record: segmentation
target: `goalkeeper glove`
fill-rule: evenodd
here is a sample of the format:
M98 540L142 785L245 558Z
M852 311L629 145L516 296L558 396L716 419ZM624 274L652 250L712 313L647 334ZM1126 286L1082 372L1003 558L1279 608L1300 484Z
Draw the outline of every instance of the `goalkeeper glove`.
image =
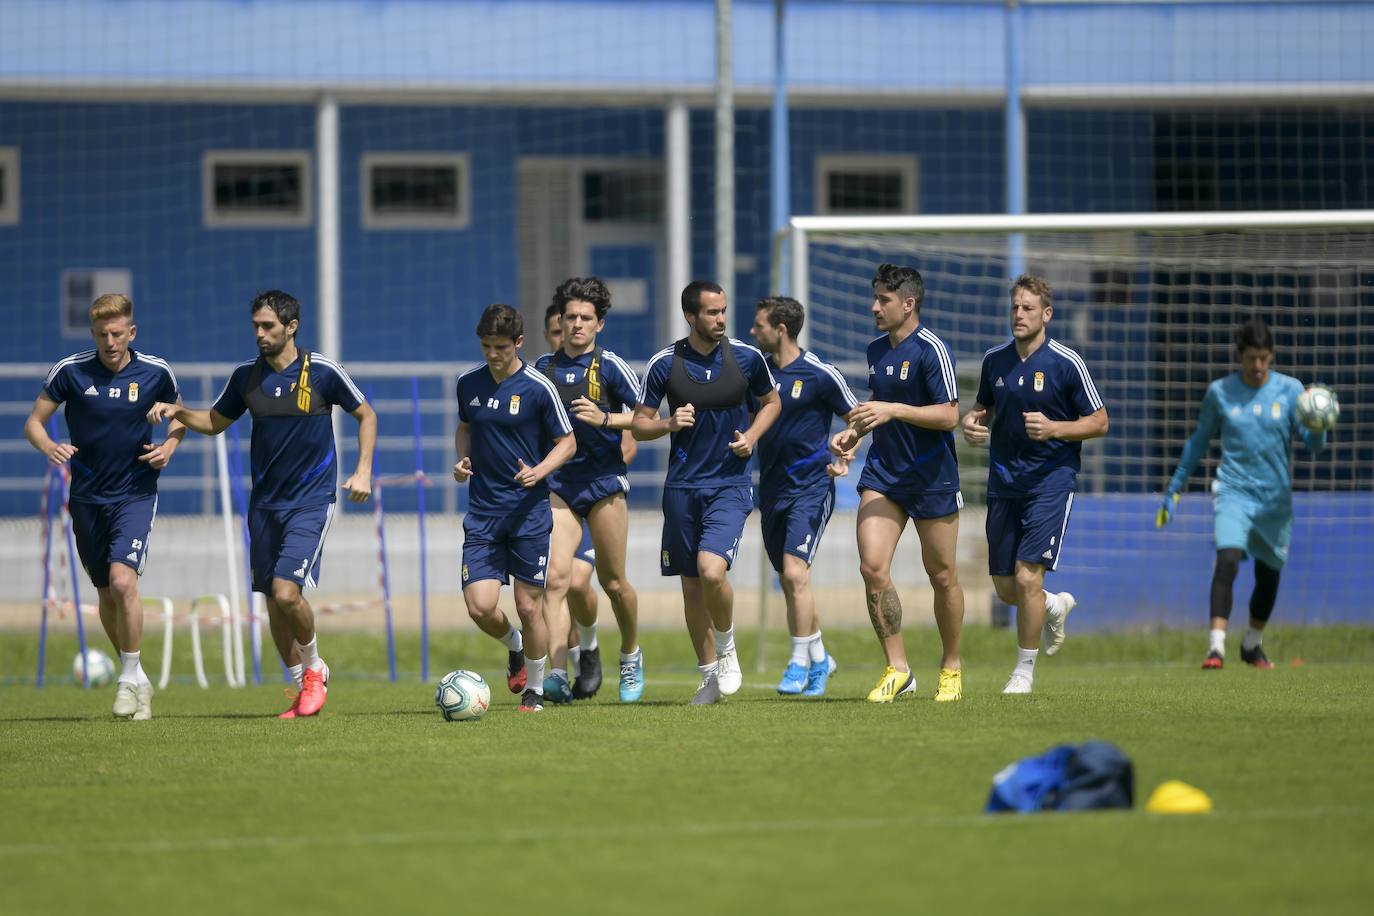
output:
M1180 497L1178 493L1166 493L1164 499L1157 512L1156 519L1156 528L1163 528L1171 519Z

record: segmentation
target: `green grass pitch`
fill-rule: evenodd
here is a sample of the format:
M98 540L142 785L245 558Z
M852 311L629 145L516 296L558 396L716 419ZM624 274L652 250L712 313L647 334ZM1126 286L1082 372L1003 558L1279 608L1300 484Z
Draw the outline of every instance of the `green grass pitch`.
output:
M1374 835L1374 636L1366 629L1275 630L1265 641L1280 667L1264 673L1232 661L1223 672L1199 671L1204 634L1072 635L1060 657L1042 661L1034 696L999 696L1012 661L1012 635L979 629L966 633L966 698L958 704L934 704L936 636L920 630L906 636L920 682L919 695L882 708L861 701L881 669L871 634L835 631L826 640L841 665L825 701L781 699L772 691L786 653L784 636L770 638L768 672L752 674L753 644L744 641L745 689L717 708L686 707L695 684L685 633L646 633L647 701L632 708L615 703L614 670L596 701L521 715L499 676L500 648L467 633L436 638L433 678L454 667L478 668L493 685L494 706L480 723L443 723L409 650L400 659L410 679L388 684L380 639L324 635L321 644L337 675L320 719L281 723L272 716L287 704L280 683L242 690L196 688L183 677L157 696L151 723L115 722L109 717L110 688L84 692L70 685L70 641L57 640L49 654L56 681L41 691L19 680L31 674L37 642L27 633L0 637L0 825L0 913L635 913L1366 913ZM981 813L993 773L1014 759L1088 737L1115 741L1137 764L1137 810L1117 813L993 817ZM1214 814L1157 817L1140 810L1152 787L1172 777L1200 786L1215 799Z

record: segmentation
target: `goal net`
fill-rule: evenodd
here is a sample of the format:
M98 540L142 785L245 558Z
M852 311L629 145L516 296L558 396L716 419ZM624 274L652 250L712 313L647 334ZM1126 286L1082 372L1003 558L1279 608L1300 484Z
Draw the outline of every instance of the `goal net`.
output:
M797 218L792 221L792 289L808 307L807 345L844 369L857 392L866 386L865 348L874 337L871 282L877 265L888 262L918 267L926 284L921 320L945 340L957 359L962 408L973 405L983 352L1009 338L1009 280L1019 269L1046 277L1055 289L1051 334L1084 356L1112 420L1109 437L1085 445L1080 487L1055 587L1072 590L1092 613L1082 615L1081 627L1200 626L1205 619L1214 551L1210 490L1219 458L1219 442L1191 478L1173 525L1159 532L1153 522L1161 494L1195 425L1208 382L1236 370L1233 328L1252 315L1266 320L1276 336L1275 370L1330 386L1341 399L1342 414L1324 452L1312 456L1296 441L1292 467L1295 525L1274 619L1287 623L1369 622L1374 572L1368 562L1368 540L1374 532L1374 410L1360 401L1374 386L1374 213L1345 211L1325 213L1039 217ZM986 455L960 443L963 490L968 506L960 536L965 578L986 576L982 513L986 484ZM1235 620L1243 623L1252 579L1248 566L1235 583Z

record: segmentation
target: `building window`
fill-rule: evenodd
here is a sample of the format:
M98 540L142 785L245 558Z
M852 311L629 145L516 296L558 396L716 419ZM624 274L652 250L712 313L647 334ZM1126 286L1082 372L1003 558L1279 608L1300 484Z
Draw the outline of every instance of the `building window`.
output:
M89 309L96 298L108 294L122 294L132 297L131 271L127 269L68 269L60 274L59 295L61 334L67 338L89 338L90 332Z
M309 152L289 151L207 151L204 156L203 179L205 225L213 227L307 227L311 220L311 181Z
M818 157L816 172L816 209L819 214L842 215L891 215L914 214L916 210L917 157L906 155L830 155Z
M19 223L20 213L20 196L19 151L17 147L0 147L0 225L12 225Z
M657 225L663 220L663 176L658 168L607 167L587 169L582 176L582 205L584 222L594 224L634 224Z
M361 181L363 226L374 229L464 229L470 224L470 172L468 155L461 154L367 153L363 156Z

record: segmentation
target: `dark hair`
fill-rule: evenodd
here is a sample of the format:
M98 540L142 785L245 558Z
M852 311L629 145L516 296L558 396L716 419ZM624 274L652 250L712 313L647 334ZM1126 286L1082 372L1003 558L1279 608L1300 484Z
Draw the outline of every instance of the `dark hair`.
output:
M557 301L555 301L546 308L544 315L544 328L547 329L548 320L552 317L561 315L561 308Z
M804 309L800 302L790 297L773 296L759 299L756 310L767 310L766 319L771 326L783 325L794 341L798 338L804 323Z
M1014 280L1010 289L1010 296L1013 303L1018 290L1023 290L1039 298L1042 308L1052 308L1052 288L1048 281L1039 276L1023 273Z
M699 313L701 305L701 297L703 293L723 294L724 290L718 283L708 280L694 280L685 287L681 295L681 306L683 311L695 316Z
M250 315L264 308L269 308L283 325L288 325L293 321L299 321L300 306L298 301L287 293L274 289L259 293L252 301Z
M611 295L609 290L601 279L596 277L575 277L567 280L556 289L552 302L561 315L566 309L567 303L571 301L585 301L593 304L598 321L604 318L611 306Z
M503 303L497 303L488 306L483 312L476 327L476 333L479 338L492 337L507 337L514 342L523 337L523 319L519 312L511 306Z
M1238 354L1249 348L1272 351L1275 349L1273 336L1267 324L1261 319L1257 317L1253 317L1237 327L1235 334L1235 343Z
M920 272L914 268L898 266L890 264L880 264L872 281L872 286L876 291L880 286L888 291L896 293L903 298L914 298L917 313L924 298L924 284Z

